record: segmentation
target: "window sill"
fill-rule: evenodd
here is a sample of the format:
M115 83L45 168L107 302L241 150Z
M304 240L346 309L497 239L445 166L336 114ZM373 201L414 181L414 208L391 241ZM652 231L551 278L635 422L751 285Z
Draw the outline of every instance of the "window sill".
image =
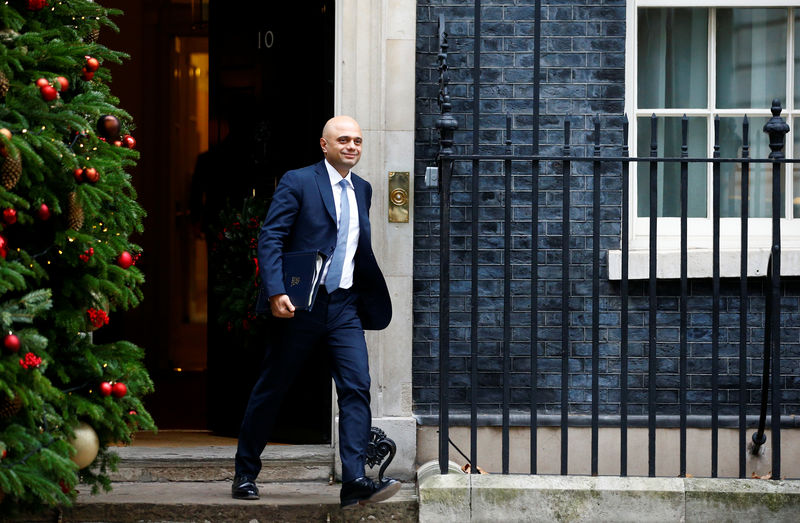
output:
M712 278L712 250L704 248L692 248L687 251L687 278ZM681 250L667 250L659 249L657 253L657 279L679 279L681 266ZM649 249L630 249L629 254L629 280L649 279ZM766 277L770 249L765 247L748 249L748 277ZM720 249L720 276L724 278L740 278L740 249ZM788 248L783 246L781 258L781 276L800 276L800 248L793 246ZM616 281L621 280L622 250L608 250L609 280Z

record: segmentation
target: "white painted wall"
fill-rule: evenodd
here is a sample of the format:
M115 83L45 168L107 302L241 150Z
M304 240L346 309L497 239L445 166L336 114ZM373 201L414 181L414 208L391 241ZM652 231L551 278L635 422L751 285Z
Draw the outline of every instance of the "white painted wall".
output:
M387 330L367 333L372 381L372 403L373 425L380 427L398 444L398 454L387 474L402 478L413 478L416 453L416 424L412 416L412 342L413 204L409 223L388 223L388 172L406 171L412 174L409 194L413 196L415 94L416 0L336 0L334 105L336 114L348 114L359 120L364 136L362 159L355 170L373 185L371 216L373 249L387 281L393 302L393 319Z

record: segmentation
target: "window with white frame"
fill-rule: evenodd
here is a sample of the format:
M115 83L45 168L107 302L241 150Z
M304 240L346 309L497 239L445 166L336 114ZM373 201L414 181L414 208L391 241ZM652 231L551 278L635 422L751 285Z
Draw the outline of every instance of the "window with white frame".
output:
M800 123L800 7L791 7L792 2L768 0L757 5L741 1L637 0L628 4L627 89L626 111L631 117L631 154L649 156L651 137L650 115L656 114L658 156L680 156L682 115L688 118L688 154L695 157L710 157L713 153L715 115L720 117L720 154L724 157L741 157L743 116L748 116L750 157L767 158L769 151L767 136L761 130L769 118L772 99L779 99L784 110L782 114L792 130L787 136L786 157L800 157L800 142L793 128ZM670 264L671 257L679 247L681 209L679 163L658 164L658 249L667 253L659 262ZM689 249L710 251L712 231L712 165L692 162L689 166ZM749 176L750 249L767 252L770 234L772 166L752 163ZM740 243L741 182L741 163L721 165L721 241L723 250L736 251ZM631 171L631 252L646 250L649 231L649 165L643 162ZM785 249L800 248L800 166L786 165L781 174L782 239ZM733 257L726 271L732 276L738 273L738 257ZM666 277L674 277L674 265L659 272ZM766 257L755 255L753 265L765 264ZM696 269L696 276L706 276L704 269ZM783 272L792 273L792 263ZM760 268L749 272L760 275Z

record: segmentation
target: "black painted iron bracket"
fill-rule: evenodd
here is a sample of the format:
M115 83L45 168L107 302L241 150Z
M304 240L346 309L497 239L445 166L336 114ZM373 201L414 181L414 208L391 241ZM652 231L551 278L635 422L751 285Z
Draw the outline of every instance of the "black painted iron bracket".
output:
M372 427L370 431L370 436L366 451L366 463L371 469L380 464L386 459L379 470L378 481L381 482L385 471L392 461L396 453L396 445L394 441L386 436L385 432L377 427Z

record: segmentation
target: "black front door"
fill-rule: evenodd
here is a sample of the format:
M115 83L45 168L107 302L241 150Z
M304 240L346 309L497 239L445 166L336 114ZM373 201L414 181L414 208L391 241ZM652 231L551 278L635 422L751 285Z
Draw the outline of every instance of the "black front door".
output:
M248 299L254 265L246 244L258 231L248 229L251 216L261 220L280 176L288 170L317 162L322 158L318 142L324 122L333 115L333 10L334 0L319 0L288 3L272 2L237 3L217 1L210 4L210 150L198 166L199 191L202 195L203 224L209 244L208 369L208 427L219 434L237 435L249 393L257 377L270 329L268 323L252 316L252 305ZM324 356L309 362L288 394L272 440L297 443L330 442L331 412L331 386Z

